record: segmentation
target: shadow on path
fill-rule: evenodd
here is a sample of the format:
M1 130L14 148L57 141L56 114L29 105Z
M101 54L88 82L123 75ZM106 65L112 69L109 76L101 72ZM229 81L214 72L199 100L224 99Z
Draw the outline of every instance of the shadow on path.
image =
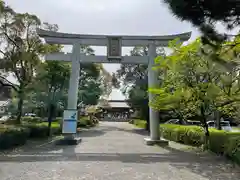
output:
M186 152L174 149L170 147L166 147L167 151L161 151L161 148L159 148L159 153L85 153L87 152L79 153L76 152L76 146L56 146L50 143L49 145L38 148L29 149L29 151L0 156L0 165L4 165L4 163L12 163L35 162L57 162L66 161L93 162L101 162L105 163L110 162L116 162L136 164L149 164L161 167L161 164L166 164L176 168L176 169L190 171L201 176L206 178L210 180L240 180L240 167L233 167L230 161L225 160L224 158L202 153L198 154L191 152ZM84 131L79 134L80 137L93 137L100 136L104 134L108 133L108 131L122 131L126 133L134 133L142 135L147 135L146 131L142 129L128 129L116 127L100 127L95 129L91 129ZM131 151L134 152L134 143ZM54 150L59 151L54 153Z
M230 163L228 163L218 156L214 158L208 155L198 155L186 152L171 149L168 153L139 153L141 154L133 153L75 153L75 148L72 146L67 146L62 147L63 152L61 153L40 152L32 153L27 153L27 152L19 154L4 156L0 156L0 163L6 162L11 163L18 162L16 163L31 162L36 162L43 161L47 162L62 161L73 161L90 162L88 161L97 162L114 162L118 161L124 163L130 163L139 164L137 163L146 164L150 164L157 163L156 165L161 166L161 163L166 163L180 170L180 169L189 170L204 177L206 177L212 180L225 180L229 179L234 180L240 180L240 170L238 167L234 168Z
M81 137L95 137L104 135L106 132L102 130L94 129L95 128L91 129L84 129L78 133L78 136Z

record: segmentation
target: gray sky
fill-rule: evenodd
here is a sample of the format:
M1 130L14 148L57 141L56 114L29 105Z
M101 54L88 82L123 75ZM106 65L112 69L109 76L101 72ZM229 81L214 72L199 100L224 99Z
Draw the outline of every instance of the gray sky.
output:
M194 28L188 23L180 21L174 17L163 3L159 0L5 0L5 2L18 12L26 12L35 14L44 22L46 22L59 25L60 31L70 33L93 34L103 34L134 35L161 35L174 34L192 31L192 36L191 40L194 40L199 34L195 28ZM115 72L120 66L116 64L104 64L105 68L110 72ZM123 99L123 97L119 91L115 90L111 97L115 99ZM102 55L106 53L106 48L98 47L100 48L93 48L96 50L96 54ZM124 53L128 53L128 49L124 49Z

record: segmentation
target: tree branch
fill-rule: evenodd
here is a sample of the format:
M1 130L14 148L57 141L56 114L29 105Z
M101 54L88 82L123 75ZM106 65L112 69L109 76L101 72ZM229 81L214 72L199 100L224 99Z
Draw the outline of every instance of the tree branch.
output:
M4 77L2 76L0 76L0 84L1 86L10 87L14 89L15 91L19 91L18 90L17 86L9 81Z

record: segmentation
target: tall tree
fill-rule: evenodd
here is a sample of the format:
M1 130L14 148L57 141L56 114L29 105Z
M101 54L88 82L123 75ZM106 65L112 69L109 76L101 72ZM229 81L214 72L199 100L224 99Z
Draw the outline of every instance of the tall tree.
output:
M240 98L239 89L240 88L238 80L239 76L238 70L234 68L231 69L208 60L212 58L211 50L211 46L203 44L199 38L195 41L187 46L173 45L174 52L165 58L159 57L155 60L165 72L164 81L160 89L149 89L157 95L155 99L151 104L152 107L158 109L158 110L165 109L171 110L180 115L180 118L198 117L204 126L207 139L208 139L209 134L207 122L207 118L215 112L218 111L226 114L229 109L225 107L229 105L238 107ZM226 58L226 48L224 47L219 53L222 58ZM231 59L230 53L228 56L229 63L235 59ZM208 55L202 52L203 49L208 50ZM216 122L220 127L220 119ZM227 43L231 45L231 42ZM227 111L223 111L224 108Z
M3 57L0 62L1 66L5 72L12 73L17 80L19 84L13 84L8 82L11 86L16 92L18 97L18 101L17 120L19 123L22 115L22 108L25 96L25 90L32 81L36 68L40 61L40 56L44 54L46 49L44 45L39 37L36 32L36 28L37 28L41 25L41 21L39 20L37 16L26 13L22 14L11 11L8 9L2 13L1 20L0 30L2 47L0 52L2 53ZM4 81L7 81L6 77L1 76L1 84L5 85Z
M172 13L180 19L185 20L191 22L195 26L199 28L204 35L204 40L208 43L213 40L214 41L221 42L226 39L226 35L218 32L215 26L217 22L222 23L226 28L230 30L239 26L240 22L240 10L239 1L237 0L182 0L163 0L168 6Z
M118 79L118 81L122 82L123 88L123 93L127 95L129 99L130 106L134 108L139 111L140 111L141 117L141 118L146 119L147 123L147 127L146 125L147 130L149 130L149 117L148 96L148 92L147 94L148 86L148 67L147 65L139 64L122 64L120 68L117 72L116 76ZM148 48L146 47L134 47L130 52L131 57L132 56L147 56L148 54ZM157 49L157 54L163 56L165 56L164 49L160 48ZM115 82L115 86L120 84L116 82Z

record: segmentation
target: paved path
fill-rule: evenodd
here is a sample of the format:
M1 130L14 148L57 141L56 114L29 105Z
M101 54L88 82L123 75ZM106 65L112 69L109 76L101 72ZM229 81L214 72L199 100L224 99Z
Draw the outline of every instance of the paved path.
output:
M81 133L82 139L82 143L76 146L57 146L50 144L44 145L36 148L30 148L24 152L14 153L7 156L0 156L0 179L3 180L75 180L145 180L226 180L240 180L240 172L239 168L232 168L231 164L227 164L220 158L209 155L198 155L188 152L179 151L169 148L165 148L146 146L143 140L144 136L140 130L136 129L131 125L126 123L120 123L102 122L99 127Z

